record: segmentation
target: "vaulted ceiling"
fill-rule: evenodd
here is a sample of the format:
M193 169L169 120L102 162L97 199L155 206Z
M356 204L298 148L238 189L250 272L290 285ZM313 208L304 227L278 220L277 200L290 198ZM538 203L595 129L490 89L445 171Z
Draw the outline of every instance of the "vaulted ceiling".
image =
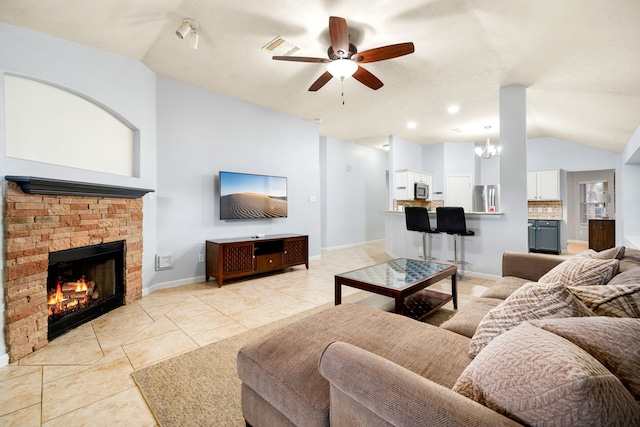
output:
M517 84L527 86L528 138L548 136L620 153L640 122L640 1L636 0L337 0L209 0L119 0L99 1L73 0L1 0L0 21L140 60L156 73L301 118L318 121L321 134L378 148L393 134L419 144L464 141L482 142L487 135L486 126L491 126L491 140L499 139L499 87ZM352 79L333 79L316 93L306 90L326 69L326 64L274 61L263 47L278 36L300 49L292 55L325 58L330 44L328 29L329 15L346 18L352 43L361 51L385 45L412 41L416 52L399 58L362 65L385 83L377 92ZM200 42L196 51L174 33L184 18L192 18L200 24ZM451 114L447 110L452 105L459 106L459 113ZM406 126L411 120L417 125L412 130Z

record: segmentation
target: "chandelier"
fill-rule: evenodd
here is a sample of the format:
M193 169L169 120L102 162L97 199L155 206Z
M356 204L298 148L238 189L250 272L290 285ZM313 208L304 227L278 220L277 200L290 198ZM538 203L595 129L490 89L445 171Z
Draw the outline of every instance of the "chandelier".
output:
M483 159L490 159L499 156L502 148L498 145L492 145L490 141L489 132L492 126L484 126L487 131L486 146L479 146L475 148L475 152L477 156Z

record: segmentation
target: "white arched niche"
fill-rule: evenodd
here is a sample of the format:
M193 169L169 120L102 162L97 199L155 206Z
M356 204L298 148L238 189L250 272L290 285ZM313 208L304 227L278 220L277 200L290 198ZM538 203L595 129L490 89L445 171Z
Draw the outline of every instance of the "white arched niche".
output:
M110 111L83 97L55 86L27 78L10 75L5 75L6 156L21 159L126 176L137 176L137 142L139 138L137 130Z

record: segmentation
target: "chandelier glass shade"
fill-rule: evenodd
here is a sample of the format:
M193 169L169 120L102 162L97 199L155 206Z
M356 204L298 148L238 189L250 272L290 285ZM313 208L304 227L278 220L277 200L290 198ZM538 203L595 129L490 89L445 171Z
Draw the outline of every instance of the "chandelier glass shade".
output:
M483 146L478 146L474 149L477 156L483 159L489 159L500 156L501 151L501 146L497 145L492 145L490 139L488 135L491 126L486 126L487 132L486 144Z

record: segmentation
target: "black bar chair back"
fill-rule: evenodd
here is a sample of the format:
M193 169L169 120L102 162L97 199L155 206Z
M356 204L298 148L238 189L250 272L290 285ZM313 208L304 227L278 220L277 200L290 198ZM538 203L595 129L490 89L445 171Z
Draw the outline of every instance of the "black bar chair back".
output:
M447 260L457 266L464 263L458 261L457 246L457 240L458 236L462 237L476 235L472 230L467 230L464 209L461 207L436 207L437 227L437 231L453 235L454 239L454 260ZM458 278L462 280L469 280L459 272L458 273Z
M414 231L422 233L423 246L422 251L424 260L433 260L436 258L428 256L427 247L427 234L436 234L440 232L436 229L431 227L427 208L421 207L405 207L406 228L410 231Z

